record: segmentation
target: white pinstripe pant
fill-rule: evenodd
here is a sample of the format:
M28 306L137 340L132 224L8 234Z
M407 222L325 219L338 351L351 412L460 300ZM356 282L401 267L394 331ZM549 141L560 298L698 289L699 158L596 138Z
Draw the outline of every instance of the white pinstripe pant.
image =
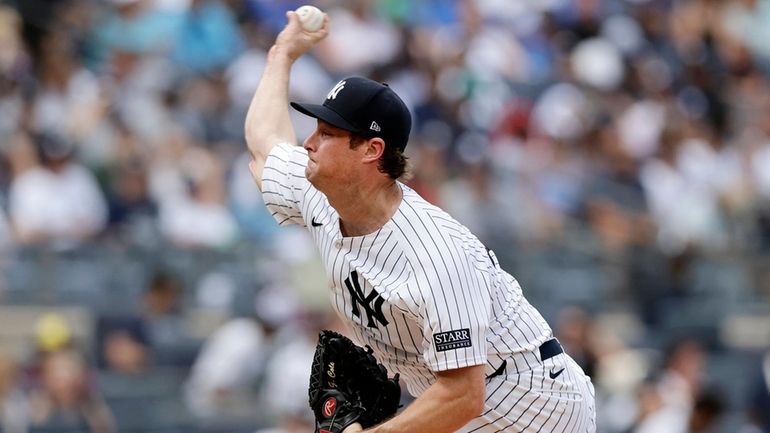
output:
M595 418L594 388L590 380L572 358L563 353L543 361L534 353L515 355L508 363L505 374L487 380L487 394L484 413L458 431L468 433L515 432L520 433L596 433Z

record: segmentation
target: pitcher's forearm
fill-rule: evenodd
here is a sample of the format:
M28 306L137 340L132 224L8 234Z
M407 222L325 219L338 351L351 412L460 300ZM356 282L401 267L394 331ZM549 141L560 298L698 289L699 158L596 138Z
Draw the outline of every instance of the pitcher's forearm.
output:
M455 369L438 373L438 380L397 416L382 424L363 431L365 433L447 433L456 431L480 414L484 407L485 394L484 365ZM343 433L354 433L362 431L355 427L347 429Z
M274 145L280 142L296 143L296 136L290 118L288 107L288 90L290 69L294 60L277 46L273 46L268 53L267 63L261 80L252 100L246 117L245 128L245 135L248 148L254 159L260 162L265 159Z
M323 28L310 32L303 30L297 14L291 10L287 14L288 23L278 35L273 46L268 53L266 65L259 83L248 109L244 129L245 138L248 149L253 158L249 168L256 183L261 189L261 180L266 158L275 145L282 142L297 143L296 135L290 120L288 98L289 76L294 61L318 44L328 33L328 17L324 15Z

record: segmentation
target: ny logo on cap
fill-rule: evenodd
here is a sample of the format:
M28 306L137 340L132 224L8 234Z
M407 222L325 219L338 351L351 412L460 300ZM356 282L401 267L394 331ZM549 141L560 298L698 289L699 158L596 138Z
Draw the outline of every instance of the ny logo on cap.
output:
M327 95L327 99L336 99L336 98L338 94L344 87L346 82L344 80L339 82L330 90L330 91Z

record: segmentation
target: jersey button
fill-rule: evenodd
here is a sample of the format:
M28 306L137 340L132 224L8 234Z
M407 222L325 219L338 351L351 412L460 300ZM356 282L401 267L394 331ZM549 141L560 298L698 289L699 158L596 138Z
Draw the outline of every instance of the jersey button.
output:
M340 240L336 240L334 243L335 248L341 248L342 244L342 241Z

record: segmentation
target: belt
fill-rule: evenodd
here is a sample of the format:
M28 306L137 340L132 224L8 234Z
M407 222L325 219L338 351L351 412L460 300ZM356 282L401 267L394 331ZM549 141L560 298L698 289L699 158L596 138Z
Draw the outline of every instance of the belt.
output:
M553 338L540 345L538 349L540 357L540 361L543 362L564 352L562 346L556 338ZM491 374L486 378L489 379L501 375L505 372L507 365L507 360L503 360L503 363Z
M562 347L559 342L555 337L543 343L539 348L539 350L541 361L544 361L548 359L558 355L564 352Z

